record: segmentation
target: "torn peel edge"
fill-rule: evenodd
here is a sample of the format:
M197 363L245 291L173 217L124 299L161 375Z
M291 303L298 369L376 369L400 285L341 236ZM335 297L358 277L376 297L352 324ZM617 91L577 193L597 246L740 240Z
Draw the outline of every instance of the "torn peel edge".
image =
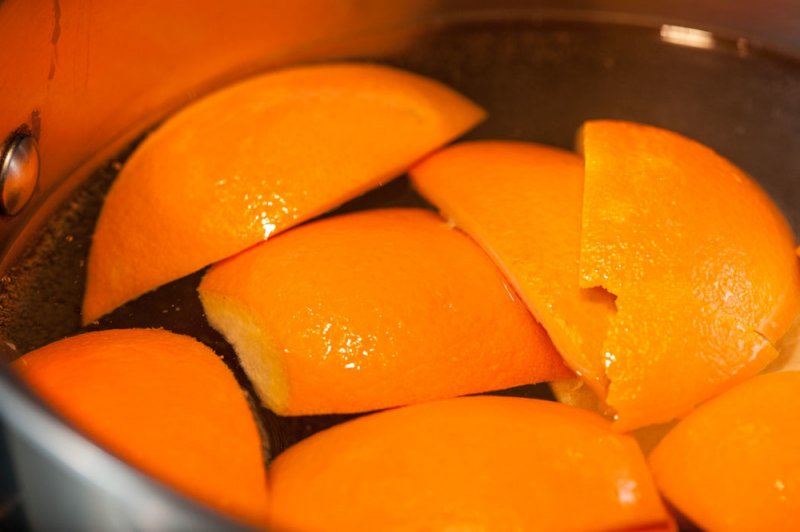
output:
M585 387L576 391L572 397L562 399L559 394L564 395L564 387L556 391L555 386L551 388L559 401L590 409L602 415L612 421L612 428L615 432L631 434L643 450L648 446L646 436L642 442L637 434L641 431L646 431L654 427L672 424L677 419L681 419L691 411L691 408L679 415L666 414L662 416L657 414L650 422L643 424L621 422L618 410L614 405L608 402L608 397L613 381L609 373L612 366L616 359L607 349L608 333L617 318L619 295L606 285L598 281L591 271L584 274L585 269L581 265L579 285L582 290L599 290L611 296L613 303L613 313L609 318L608 328L603 344L602 352L597 354L603 359L602 369L606 384L605 394L594 393Z
M582 383L590 385L588 390L584 385L582 389L572 390L576 395L569 400L583 406L591 409L609 419L616 421L617 417L616 409L606 402L611 382L608 372L610 365L605 345L608 333L608 328L605 332L602 352L595 354L603 360L601 365L603 373L602 378L603 388L592 387L590 381L584 378L578 373ZM579 282L579 289L585 293L593 292L606 294L612 306L612 313L609 317L609 328L616 317L618 310L617 302L618 295L602 284L590 279L589 276L581 275ZM558 392L553 388L554 395L561 401L559 394L564 392L566 388L556 385L561 388Z
M787 331L775 344L779 356L774 360L765 368L763 372L771 372L800 370L800 312L798 312L793 322Z
M795 311L793 319L786 329L780 332L780 336L772 343L778 352L778 356L767 367L763 372L800 370L800 293L795 294ZM800 246L798 246L795 251L800 259ZM798 259L798 274L800 277L800 261ZM762 334L768 341L770 339Z
M733 388L762 373L779 354L772 342L753 327L743 330L742 335L753 334L762 340L760 348L753 351L751 358L744 362L732 373L726 373L725 378L717 382L713 388L705 389L706 393L692 403L681 406L676 405L649 412L647 416L615 416L612 428L615 432L636 434L640 431L662 426L669 426L681 421L702 405L724 394ZM768 359L759 366L754 364L759 357Z
M616 358L607 347L608 335L603 344L603 355L604 359L603 370L608 383L608 393L596 400L606 408L602 413L612 412L613 428L616 432L627 433L660 425L666 425L685 417L698 406L730 389L734 386L764 371L778 355L775 343L754 326L743 327L742 336L753 333L763 340L762 347L755 352L733 372L728 374L726 379L718 382L714 389L709 389L709 394L696 402L679 410L668 408L650 412L645 421L635 415L633 419L619 412L619 406L608 400L615 382L610 373ZM591 268L581 267L580 287L587 289L601 289L614 296L615 314L609 317L609 332L614 327L621 297L599 279L597 274ZM775 354L754 371L751 369L758 358L769 357L770 350ZM734 323L738 323L737 315L724 313L720 316Z

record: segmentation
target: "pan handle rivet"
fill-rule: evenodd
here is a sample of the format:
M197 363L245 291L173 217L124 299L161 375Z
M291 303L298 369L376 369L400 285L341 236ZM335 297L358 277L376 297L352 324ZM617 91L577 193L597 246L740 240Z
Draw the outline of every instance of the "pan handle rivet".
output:
M37 141L31 135L23 133L15 133L6 141L2 155L2 164L0 168L0 213L7 215L15 215L22 211L33 195L37 185L39 176L39 154Z

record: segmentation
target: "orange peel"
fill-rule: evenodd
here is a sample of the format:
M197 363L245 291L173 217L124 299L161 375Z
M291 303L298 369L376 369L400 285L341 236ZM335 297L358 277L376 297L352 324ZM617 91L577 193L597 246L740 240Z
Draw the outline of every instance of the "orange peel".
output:
M326 64L290 68L255 77L212 94L176 114L145 139L125 165L109 192L98 220L88 261L87 285L83 305L83 322L89 323L135 297L241 251L277 233L324 212L402 173L414 161L465 132L485 116L479 107L438 82L392 68L368 64Z
M491 261L474 242L427 211L416 209L385 209L333 217L299 227L212 267L199 285L199 294L209 322L231 342L264 404L280 415L294 415L360 412L506 388L570 376L549 339Z
M693 407L762 370L777 354L773 345L788 328L797 311L800 294L800 278L792 231L776 206L751 178L707 147L673 132L629 122L587 121L580 134L586 166L584 192L580 265L582 287L603 287L616 296L617 313L611 320L602 351L610 384L606 402L616 411L618 430L628 430L685 416Z
M60 413L97 441L132 464L182 492L218 510L253 524L264 526L267 520L268 489L259 431L247 400L230 370L209 348L191 338L162 330L130 329L86 333L55 342L24 355L12 363L12 369Z
M800 371L787 371L756 376L700 406L670 431L651 454L649 460L657 484L667 498L682 512L705 530L795 530L800 520L800 410Z
M417 405L360 417L312 436L284 452L273 462L270 471L272 494L271 514L276 525L299 530L446 530L614 530L675 529L650 477L644 458L632 438L612 432L610 422L590 412L552 402L508 397L467 397Z

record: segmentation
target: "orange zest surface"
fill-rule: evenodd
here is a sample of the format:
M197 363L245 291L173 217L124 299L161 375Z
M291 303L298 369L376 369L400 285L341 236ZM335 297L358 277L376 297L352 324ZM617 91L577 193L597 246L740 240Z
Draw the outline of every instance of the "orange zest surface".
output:
M24 355L12 364L13 369L55 409L97 441L134 465L180 491L230 515L257 525L265 525L267 506L267 484L259 432L244 394L228 368L210 349L188 337L159 330L130 329L88 333L56 342Z
M650 476L644 458L632 438L612 432L610 423L593 413L552 402L508 397L471 397L446 400L387 411L352 420L312 436L284 452L271 464L270 475L272 495L270 512L276 525L291 530L578 530L668 529L671 524Z
M421 157L463 133L483 118L483 110L438 82L391 68L366 64L329 64L292 68L256 77L212 94L173 116L143 142L125 165L108 194L99 217L88 262L87 286L83 307L84 324L92 321L132 298L238 252L266 238L321 213L396 176Z
M757 373L777 356L773 345L789 326L797 311L800 282L792 232L780 212L754 181L713 151L673 132L626 122L600 121L586 123L582 131L582 146L586 164L580 264L582 287L603 287L616 296L617 314L612 318L602 352L610 384L606 402L618 413L617 429L626 430L683 416L696 404Z
M212 267L198 289L209 323L221 332L235 348L243 366L265 404L276 413L287 415L357 412L498 389L570 376L550 341L488 257L467 236L442 222L432 213L414 209L386 209L334 217L297 228Z
M800 396L800 371L758 375L702 405L683 420L666 436L650 456L650 463L657 483L665 495L674 505L704 530L796 530L800 519Z
M493 257L537 319L542 324L565 361L601 397L605 397L606 385L602 348L610 316L614 313L613 297L604 290L579 288L580 237L583 190L583 162L579 156L558 149L518 142L471 142L456 145L434 154L412 169L411 174L415 187L449 219L475 239Z

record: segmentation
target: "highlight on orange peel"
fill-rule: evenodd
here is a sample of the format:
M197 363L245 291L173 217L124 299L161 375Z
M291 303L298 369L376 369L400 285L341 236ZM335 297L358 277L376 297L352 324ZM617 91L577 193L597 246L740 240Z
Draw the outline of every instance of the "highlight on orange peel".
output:
M780 212L758 185L732 164L701 144L666 130L626 122L594 121L584 124L581 134L585 166L580 264L581 287L603 287L616 296L617 314L611 318L602 353L610 388L605 401L617 412L616 429L628 430L681 417L697 404L762 370L777 355L773 345L788 328L797 311L800 282L793 234Z
M12 369L60 413L98 442L130 463L181 492L225 513L250 523L264 526L268 504L267 483L259 431L244 394L228 368L209 348L188 337L161 330L130 329L87 333L56 342L26 354L12 363Z
M590 412L547 401L507 397L480 396L445 400L391 410L362 417L320 432L288 449L274 460L269 471L272 494L270 513L275 524L290 530L609 530L671 529L672 523L659 498L643 457L632 438L612 432L611 423Z
M98 220L89 257L83 321L89 323L127 301L168 282L185 276L340 204L402 173L411 163L463 133L485 117L482 109L435 80L387 67L368 64L327 64L295 67L262 75L218 91L177 113L146 138L124 166L108 194Z
M566 362L598 396L605 397L607 384L602 350L609 319L614 313L613 297L601 289L586 289L579 286L580 237L583 194L583 161L579 156L554 148L527 143L502 141L483 141L457 144L432 155L410 170L414 185L423 196L438 207L444 217L451 220L473 238L492 256L536 318L543 326ZM581 385L580 381L561 386Z
M571 376L547 337L486 254L469 238L426 211L415 209L384 209L335 217L307 224L254 247L211 268L199 285L199 294L209 323L223 334L234 347L246 372L266 406L280 415L292 415L359 412L505 388Z
M700 406L682 421L663 439L650 456L649 460L656 482L666 497L683 513L704 530L795 530L800 522L800 388L800 371L787 371L756 376Z

